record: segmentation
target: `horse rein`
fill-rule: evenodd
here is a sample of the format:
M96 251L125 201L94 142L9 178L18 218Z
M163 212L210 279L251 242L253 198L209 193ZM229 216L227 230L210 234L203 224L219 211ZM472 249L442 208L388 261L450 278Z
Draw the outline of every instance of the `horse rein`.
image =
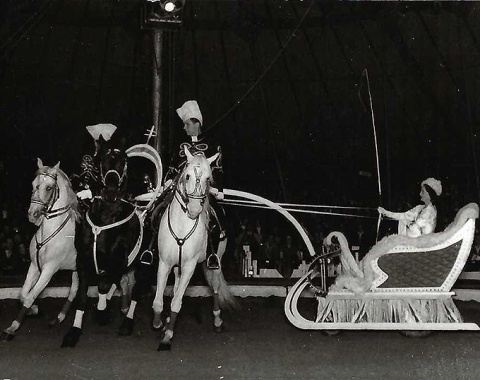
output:
M59 198L59 194L60 192L57 181L57 174L54 175L46 172L39 174L51 178L55 181L55 189L46 203L39 199L31 198L31 203L43 205L42 213L45 218L41 224L42 226L45 219L49 220L66 213L71 209L71 204L67 205L54 210L53 207ZM36 256L37 266L40 272L41 272L40 260L39 253L42 247L52 240L66 225L70 219L71 215L67 215L65 219L59 226L56 230L45 239L43 241L39 242L37 238L37 233L34 234L36 245Z

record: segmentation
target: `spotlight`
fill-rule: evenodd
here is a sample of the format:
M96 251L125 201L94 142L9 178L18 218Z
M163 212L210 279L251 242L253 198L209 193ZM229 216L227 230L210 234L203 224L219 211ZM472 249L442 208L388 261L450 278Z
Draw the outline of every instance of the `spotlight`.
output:
M175 6L173 2L169 1L164 4L164 10L168 12L173 12L175 10Z
M182 14L181 10L183 9L186 0L149 0L142 6L142 29L174 28L180 26L182 22Z
M160 5L162 9L169 13L174 13L178 12L183 8L185 1L186 0L160 0Z

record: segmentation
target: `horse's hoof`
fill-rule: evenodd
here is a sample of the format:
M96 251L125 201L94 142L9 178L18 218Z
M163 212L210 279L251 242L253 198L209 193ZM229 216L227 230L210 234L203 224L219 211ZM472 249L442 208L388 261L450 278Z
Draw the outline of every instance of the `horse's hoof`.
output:
M133 319L125 317L118 331L118 335L123 336L128 336L132 334L133 330L134 323Z
M96 322L101 326L106 326L109 322L109 314L108 310L96 310L95 315Z
M56 319L51 320L48 325L49 328L52 328L58 326L61 322L58 318L54 318Z
M204 317L202 312L199 307L196 310L191 313L191 315L199 325L203 324L204 320Z
M13 340L15 336L16 335L5 331L1 333L0 339L5 342Z
M27 310L25 314L25 317L32 318L38 318L43 316L43 312L41 311L37 305L33 305L28 309Z
M158 345L157 351L170 351L171 349L171 342L160 342L159 347Z
M161 317L156 317L154 316L152 320L152 330L157 332L162 330L164 328L165 324L162 319Z
M225 327L223 323L219 326L215 326L214 324L214 331L217 333L221 333L225 331Z
M76 327L72 327L69 331L64 337L61 346L61 348L70 347L75 347L78 342L80 337L82 333L81 329Z

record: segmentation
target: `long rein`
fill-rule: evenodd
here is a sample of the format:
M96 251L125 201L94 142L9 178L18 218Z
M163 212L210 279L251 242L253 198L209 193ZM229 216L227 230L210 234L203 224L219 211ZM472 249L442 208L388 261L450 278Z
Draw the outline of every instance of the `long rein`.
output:
M41 249L57 235L66 225L72 216L71 214L67 215L63 222L56 228L54 232L50 234L47 238L40 242L38 240L37 236L38 232L43 225L44 221L52 219L62 215L68 212L72 208L71 204L55 209L53 209L54 205L58 201L60 192L59 187L57 181L57 175L53 175L49 173L42 173L42 175L52 178L55 182L55 189L50 197L47 202L43 202L43 201L39 199L31 198L31 203L44 205L43 215L44 213L44 218L41 223L34 236L36 244L36 260L38 269L41 273L40 256L39 254Z

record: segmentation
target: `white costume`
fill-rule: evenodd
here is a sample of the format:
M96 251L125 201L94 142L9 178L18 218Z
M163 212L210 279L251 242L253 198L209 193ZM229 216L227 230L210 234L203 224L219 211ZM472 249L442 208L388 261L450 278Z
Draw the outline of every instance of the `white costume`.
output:
M386 216L399 221L398 234L402 235L406 235L410 237L417 237L425 234L429 234L435 231L437 220L437 209L432 203L423 205L419 205L405 212L393 212L385 210L382 213ZM422 182L421 186L427 185L435 192L437 196L440 196L442 192L442 187L441 182L433 178L428 178Z
M431 204L427 205L419 205L403 213L398 213L386 211L384 215L399 221L398 234L406 235L410 237L416 237L434 232L437 221L437 211L435 206Z

